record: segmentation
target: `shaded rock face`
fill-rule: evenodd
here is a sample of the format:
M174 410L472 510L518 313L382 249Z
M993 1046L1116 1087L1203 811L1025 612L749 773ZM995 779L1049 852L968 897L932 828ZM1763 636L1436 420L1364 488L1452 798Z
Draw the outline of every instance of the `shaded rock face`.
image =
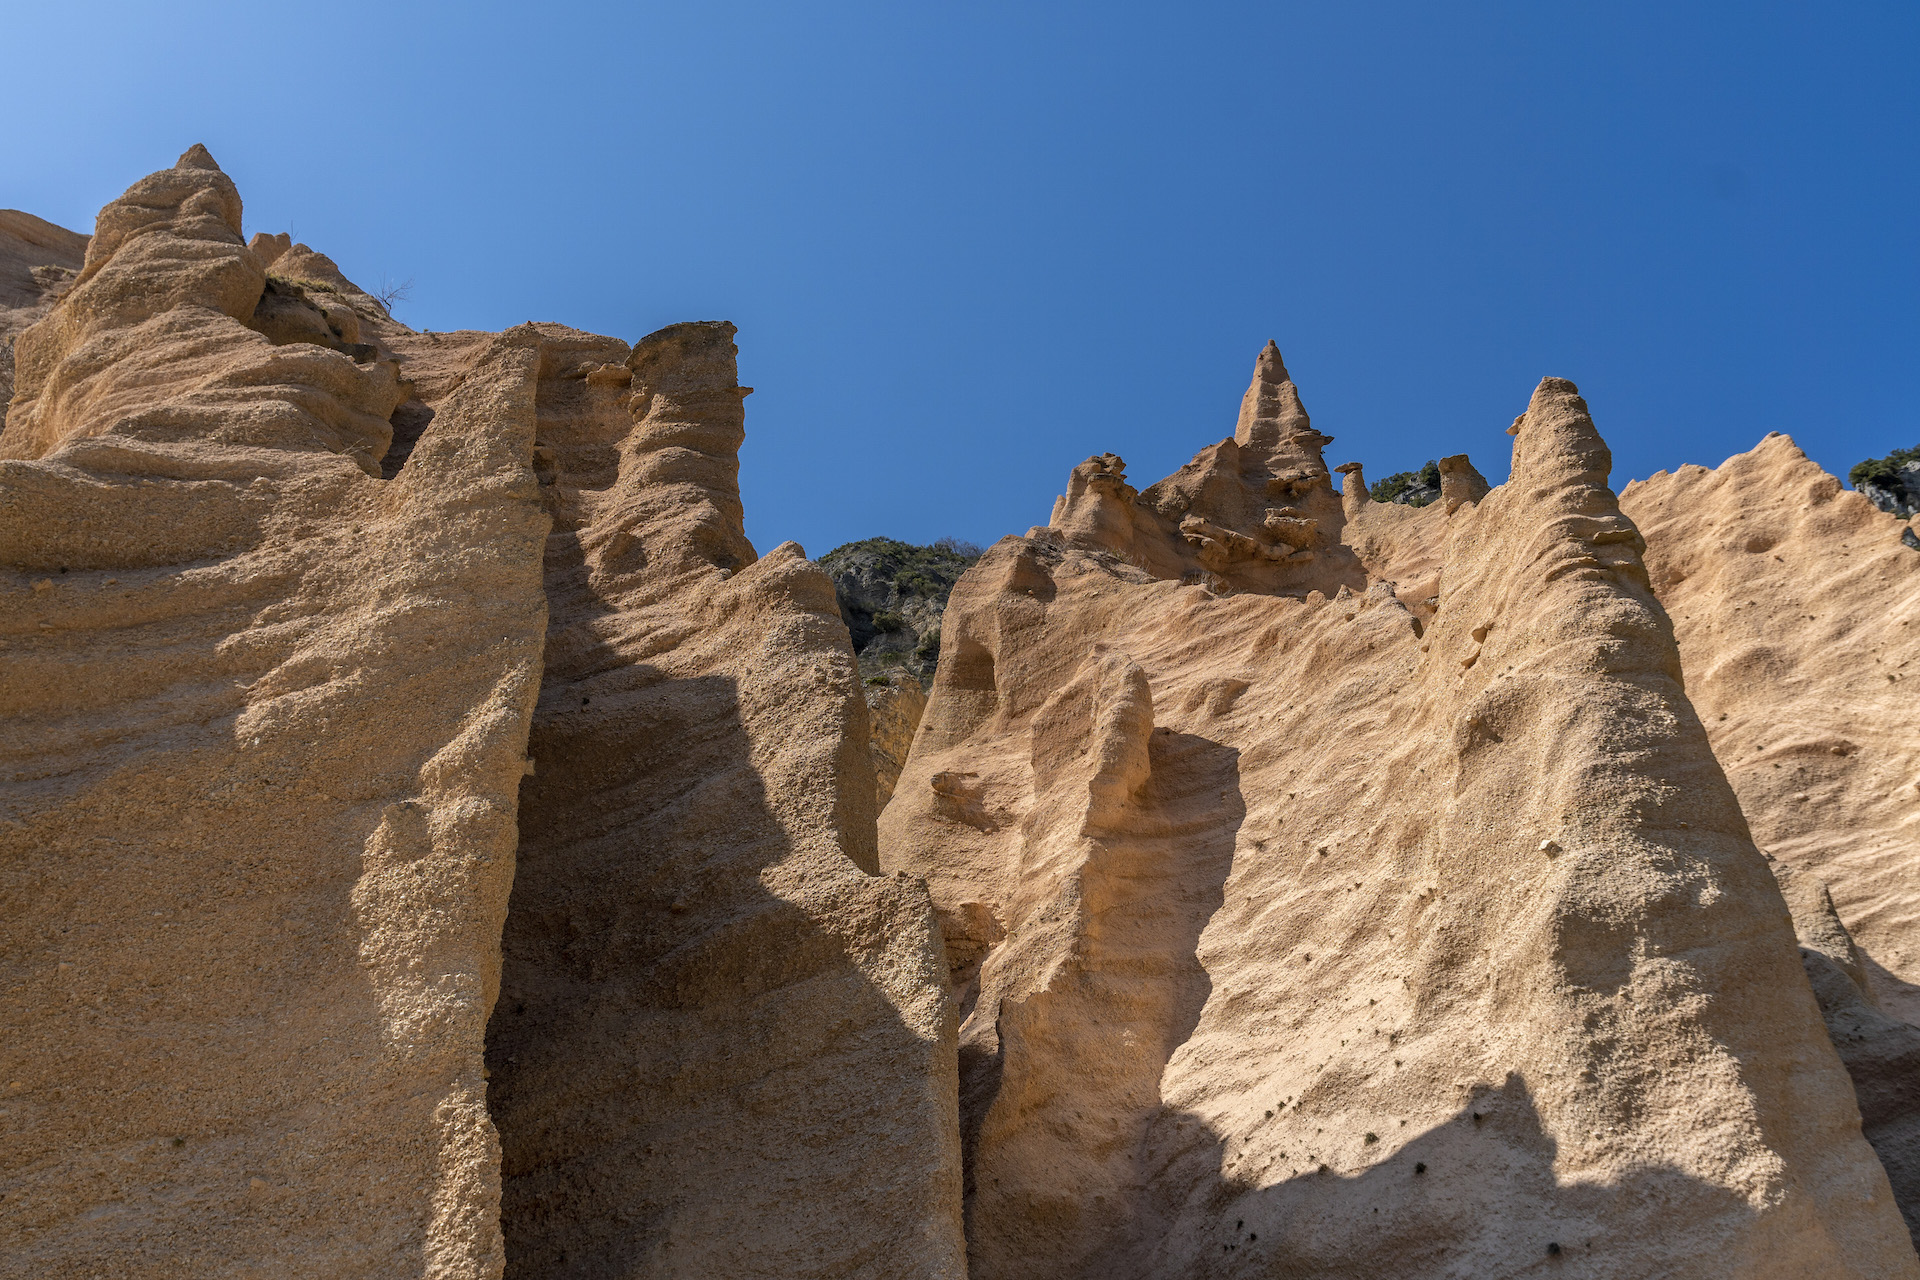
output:
M954 590L923 728L881 823L881 866L928 878L961 1008L961 1103L971 1276L1522 1275L1563 1260L1594 1276L1920 1276L1913 1250L1801 964L1789 911L1683 688L1671 623L1649 585L1640 536L1605 485L1611 459L1572 383L1546 379L1517 423L1512 481L1491 491L1462 457L1442 469L1441 500L1423 508L1372 501L1356 466L1337 496L1297 392L1273 348L1262 354L1235 433L1168 480L1136 493L1111 454L1081 464L1046 527L997 543Z
M1884 458L1866 460L1852 468L1849 477L1859 491L1881 510L1906 520L1920 513L1920 445L1911 448L1897 449Z
M1878 1000L1867 962L1840 920L1824 880L1776 862L1775 871L1791 910L1801 945L1802 962L1822 1010L1831 1040L1851 1076L1862 1117L1862 1132L1882 1161L1910 1230L1920 1243L1920 1027L1884 1011Z
M962 1273L951 1015L925 889L876 874L872 778L851 650L827 580L790 544L758 558L743 536L735 474L743 417L729 324L678 325L633 345L546 324L495 334L413 335L306 246L241 236L240 197L197 147L104 209L76 276L17 341L17 380L0 447L0 624L7 631L0 809L0 1069L11 1136L0 1158L8 1274L527 1277L590 1274L950 1277Z
M867 707L870 731L870 751L876 778L877 806L882 809L892 796L926 707L926 695L918 680L899 671L887 674L862 677L862 690Z
M873 779L852 657L828 579L790 542L759 558L743 534L735 476L743 419L730 324L676 325L634 346L583 337L543 371L535 455L554 524L545 555L551 618L522 806L520 861L505 931L505 975L488 1045L494 1111L504 1147L503 1217L509 1276L960 1276L953 1034L930 903L922 884L877 876Z
M979 556L979 548L949 540L930 546L917 546L884 537L842 545L819 559L820 567L833 578L837 606L855 647L870 729L871 757L879 806L883 807L891 797L926 704L925 687L930 684L939 658L942 619L953 584Z

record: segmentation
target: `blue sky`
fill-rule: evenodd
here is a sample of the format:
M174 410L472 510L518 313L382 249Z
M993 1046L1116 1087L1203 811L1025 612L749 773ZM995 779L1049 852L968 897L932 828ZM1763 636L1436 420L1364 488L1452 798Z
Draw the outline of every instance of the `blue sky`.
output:
M994 538L1043 521L1071 465L1093 452L1119 451L1142 487L1229 431L1257 350L1276 338L1336 461L1362 460L1373 478L1460 450L1497 482L1507 471L1507 425L1545 373L1578 381L1616 455L1615 484L1688 461L1716 464L1777 428L1832 470L1920 439L1912 389L1920 324L1919 8L1912 4L818 4L249 6L40 4L10 14L0 201L80 229L127 184L201 140L241 185L250 231L291 229L365 285L414 280L399 317L419 328L500 327L539 318L632 338L679 319L733 319L751 398L742 472L750 533L763 550L790 536L816 554L859 536Z

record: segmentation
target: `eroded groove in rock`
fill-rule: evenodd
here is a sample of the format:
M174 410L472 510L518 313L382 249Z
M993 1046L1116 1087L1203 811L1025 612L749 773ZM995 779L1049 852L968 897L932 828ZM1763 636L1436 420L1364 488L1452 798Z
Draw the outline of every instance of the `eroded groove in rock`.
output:
M535 465L555 521L545 564L552 619L521 811L520 863L506 930L504 992L489 1035L494 1113L503 1135L507 1276L959 1277L962 1273L951 1022L931 908L921 885L875 875L874 783L850 647L829 580L788 543L759 558L744 536L735 478L743 417L730 324L688 324L660 331L633 347L581 335L545 347Z
M370 477L400 384L394 364L312 346L279 347L247 327L265 278L240 236L240 199L201 147L104 209L77 284L19 342L19 386L0 446L0 619L7 635L0 700L6 714L0 1062L11 1136L0 1156L9 1275L498 1276L497 1147L485 1109L482 1036L499 977L498 937L512 874L517 796L546 623L539 553L548 522L529 471L538 352L509 338L487 340L399 480Z
M1801 969L1787 909L1683 690L1670 624L1648 585L1639 535L1605 486L1611 460L1572 384L1548 378L1517 423L1513 479L1490 492L1463 458L1448 458L1439 503L1391 512L1366 499L1356 470L1339 499L1277 351L1263 353L1236 435L1139 496L1111 455L1082 464L1049 527L997 544L953 591L932 700L882 827L882 866L928 877L959 995L973 1277L1520 1275L1552 1263L1597 1276L1917 1276L1920 1268ZM1144 770L1129 763L1137 733L1068 708L1122 705L1137 670L1152 727Z

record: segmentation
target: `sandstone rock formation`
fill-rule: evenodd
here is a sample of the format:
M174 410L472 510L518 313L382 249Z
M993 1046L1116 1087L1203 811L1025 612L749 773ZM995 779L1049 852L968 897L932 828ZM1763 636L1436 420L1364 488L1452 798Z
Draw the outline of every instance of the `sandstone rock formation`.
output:
M18 210L0 210L0 407L11 399L14 379L13 344L18 334L44 316L77 276L84 262L88 238Z
M951 1277L961 1275L952 1031L925 890L877 872L864 722L831 585L790 543L758 559L742 534L734 461L742 420L729 325L678 325L635 345L543 324L492 334L413 335L306 246L243 234L238 192L199 146L104 209L76 278L17 341L17 380L0 447L5 796L0 807L0 1107L6 1112L0 1274L526 1277L588 1274Z
M104 209L92 237L0 213L0 350L11 399L0 441L0 903L0 1276L1111 1278L1220 1275L1920 1277L1900 1204L1920 1223L1920 979L1907 865L1920 812L1920 759L1906 731L1920 611L1915 533L1772 437L1748 456L1609 492L1607 452L1573 384L1547 378L1515 425L1513 478L1496 490L1459 454L1434 462L1424 505L1373 499L1358 463L1333 469L1276 347L1261 352L1234 434L1142 493L1110 453L1076 467L1048 525L1000 542L954 588L907 563L834 552L832 579L790 542L760 556L745 538L736 473L745 420L731 324L677 324L632 343L557 326L416 334L309 245L243 229L238 191L199 146ZM930 702L915 675L938 652Z
M828 579L790 542L759 558L744 536L735 473L743 419L730 324L688 324L662 331L634 346L582 335L547 356L534 458L555 526L545 553L551 623L522 811L520 858L505 934L506 973L487 1051L504 1151L504 1212L509 1276L961 1276L954 1124L954 1037L927 891L909 879L877 879L873 780L853 660Z
M1690 692L1758 843L1781 864L1831 892L1831 910L1858 949L1851 985L1815 983L1829 1016L1875 1023L1872 1034L1852 1025L1833 1039L1852 1072L1870 1136L1885 1159L1910 1222L1920 1229L1920 1086L1905 1050L1866 1049L1862 1038L1904 1045L1920 1031L1920 892L1914 885L1916 842L1920 837L1920 747L1911 728L1920 673L1920 555L1902 541L1911 528L1809 461L1787 436L1775 434L1714 470L1692 465L1627 486L1621 505L1647 535L1652 582L1672 616Z
M486 1113L481 1041L499 977L498 937L512 877L516 802L546 623L538 556L546 524L529 469L533 348L504 339L488 346L407 473L386 484L368 475L401 394L397 365L272 341L249 327L265 277L240 237L240 202L230 182L199 147L104 209L77 284L18 341L18 384L0 450L0 520L10 660L0 670L6 757L4 1054L12 1137L3 1154L11 1274L497 1275L497 1146Z
M1605 486L1610 459L1572 383L1547 378L1518 422L1512 479L1491 492L1462 457L1442 466L1442 500L1422 509L1371 501L1356 467L1337 496L1298 394L1272 346L1262 354L1234 436L1140 494L1111 454L1078 467L1048 526L999 542L953 592L932 699L897 791L881 818L881 865L928 878L963 1014L960 1074L973 1277L1518 1275L1565 1263L1590 1276L1916 1276L1916 1258L1799 962L1789 912L1684 691L1670 621L1649 587L1639 535Z
M893 794L926 706L926 695L918 680L902 672L864 677L861 683L869 718L871 756L876 778L877 806L883 809Z

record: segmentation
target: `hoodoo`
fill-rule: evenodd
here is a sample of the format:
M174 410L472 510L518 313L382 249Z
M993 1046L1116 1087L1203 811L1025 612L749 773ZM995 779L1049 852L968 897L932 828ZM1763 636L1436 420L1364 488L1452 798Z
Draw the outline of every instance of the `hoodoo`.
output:
M1605 486L1611 459L1572 383L1546 378L1517 425L1511 480L1492 491L1461 456L1442 468L1442 501L1416 510L1337 495L1297 392L1272 346L1261 354L1235 435L1136 496L1111 455L1082 464L1049 526L995 544L949 601L942 664L913 754L882 820L882 867L927 877L939 912L961 1011L962 1117L973 1277L1518 1275L1557 1255L1595 1276L1912 1276L1920 1271L1801 966L1788 910L1685 693L1670 621L1649 586L1639 533Z

